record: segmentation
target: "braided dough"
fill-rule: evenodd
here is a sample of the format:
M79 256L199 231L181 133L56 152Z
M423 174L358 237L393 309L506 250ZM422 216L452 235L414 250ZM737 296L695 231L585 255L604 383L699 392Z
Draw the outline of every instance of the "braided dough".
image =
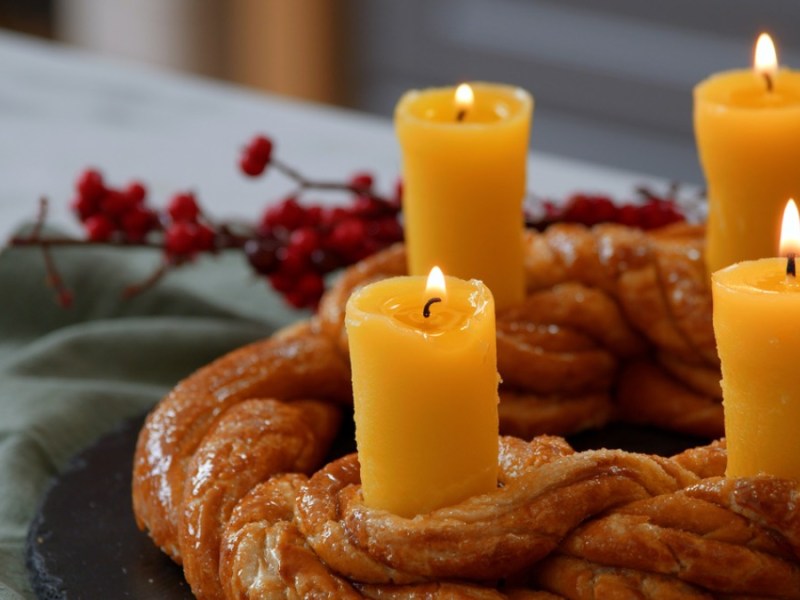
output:
M627 598L800 597L800 523L796 483L766 476L726 481L724 444L716 443L667 458L610 450L576 452L561 438L541 434L530 442L514 437L501 437L497 490L409 520L365 506L361 497L357 456L351 453L324 464L345 408L352 402L343 322L343 302L355 286L404 271L403 247L394 247L351 268L324 299L317 317L223 357L180 383L149 415L138 442L134 464L133 497L137 522L183 569L197 598ZM684 226L649 235L617 226L594 227L556 226L528 237L528 299L498 315L498 355L503 382L501 406L502 428L525 437L550 432L567 433L618 419L651 423L704 435L721 434L722 422L708 293L699 253L701 229Z
M527 298L522 304L497 313L498 369L502 377L500 413L501 432L526 438L543 433L568 434L616 420L656 425L662 428L710 438L723 436L719 363L713 334L710 293L702 255L703 227L682 223L649 233L618 225L601 225L590 228L568 224L553 225L542 233L526 233ZM404 246L398 245L351 267L321 302L318 318L321 333L336 341L346 356L347 342L343 325L345 304L354 288L379 279L406 273Z

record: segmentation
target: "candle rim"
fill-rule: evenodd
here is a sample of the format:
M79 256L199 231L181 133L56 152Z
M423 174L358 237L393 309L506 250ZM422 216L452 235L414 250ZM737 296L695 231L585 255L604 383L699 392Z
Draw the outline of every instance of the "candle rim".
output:
M757 283L766 281L765 277L759 273L753 273L759 275L759 281L747 277L747 273L739 273L738 277L744 277L744 281L739 279L732 281L737 271L746 270L755 270L760 265L769 264L768 275L778 282L785 281L786 257L768 257L759 259L742 261L715 271L711 276L713 287L721 288L727 291L754 296L776 296L788 293L800 293L800 284L790 289L765 289L758 287Z
M353 291L347 301L345 311L345 322L347 326L359 326L362 321L369 316L385 319L392 327L402 331L408 335L417 335L435 339L440 335L422 329L403 324L390 314L382 313L373 313L358 305L364 296L375 293L375 289L383 285L390 286L420 283L420 298L425 299L425 281L428 276L417 276L405 275L378 280ZM448 330L449 335L466 332L473 321L480 321L486 318L495 319L494 300L491 291L483 282L477 279L466 280L451 276L445 275L448 290L452 290L455 295L458 291L458 287L465 285L470 287L467 302L473 311L466 315L460 327ZM380 303L384 303L391 297L387 296ZM424 301L419 307L420 314L423 308ZM408 290L409 294L414 291ZM400 295L396 293L391 296Z
M411 106L422 97L430 93L445 93L453 95L458 85L421 88L408 90L402 95L395 108L395 120L433 129L447 129L455 131L469 131L489 127L499 127L512 126L522 120L526 119L533 110L535 99L530 92L521 87L513 85L483 81L465 81L472 89L476 97L479 90L487 88L509 94L511 99L518 101L518 106L516 110L511 111L508 117L491 122L452 121L440 121L428 119L415 115L411 110Z
M753 69L731 69L714 73L710 75L695 85L693 92L695 106L701 104L717 108L723 108L727 111L740 111L744 113L753 113L763 111L790 111L800 109L800 70L792 69L781 65L774 73L775 85L779 85L780 81L789 78L797 81L798 89L797 95L798 99L797 103L753 106L744 106L732 104L728 98L720 98L713 88L726 80L739 78L746 76L753 78L754 85L763 84L763 76ZM778 89L775 93L781 94ZM764 86L766 96L766 86Z

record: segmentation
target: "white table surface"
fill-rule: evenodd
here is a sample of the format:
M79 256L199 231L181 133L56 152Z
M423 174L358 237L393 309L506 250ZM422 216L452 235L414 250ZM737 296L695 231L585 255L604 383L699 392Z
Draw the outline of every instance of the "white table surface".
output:
M257 218L267 202L279 199L292 185L278 174L254 180L243 178L236 165L240 147L259 131L273 137L279 157L311 177L342 179L359 170L371 170L378 175L378 183L389 190L399 173L399 151L390 120L256 93L220 83L94 56L65 47L0 31L0 240L4 240L19 224L34 217L39 196L45 195L51 199L51 222L78 230L68 208L76 175L89 164L100 168L112 185L121 185L137 177L148 184L151 204L161 207L175 190L195 189L203 206L215 217ZM529 160L528 188L538 195L561 197L573 191L596 191L626 198L637 184L665 185L664 181L534 151ZM535 115L531 145L536 146Z

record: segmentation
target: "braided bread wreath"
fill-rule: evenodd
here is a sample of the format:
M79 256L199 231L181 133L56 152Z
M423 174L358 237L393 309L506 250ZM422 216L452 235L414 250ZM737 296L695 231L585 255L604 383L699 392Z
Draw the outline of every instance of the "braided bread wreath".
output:
M358 457L352 453L321 466L340 425L342 409L352 403L343 320L344 302L353 288L379 278L404 272L403 246L393 247L349 269L324 299L315 318L225 356L181 382L150 414L138 440L132 482L137 523L182 567L197 598L746 598L800 598L800 527L796 483L767 476L726 480L724 443L718 442L668 458L610 450L575 452L562 438L539 434L564 434L618 420L653 423L674 430L710 436L723 434L718 367L711 326L710 300L701 258L702 228L676 225L651 234L620 226L556 226L527 236L527 298L523 304L497 314L502 433L530 438L500 437L498 490L408 520L364 505L360 494Z

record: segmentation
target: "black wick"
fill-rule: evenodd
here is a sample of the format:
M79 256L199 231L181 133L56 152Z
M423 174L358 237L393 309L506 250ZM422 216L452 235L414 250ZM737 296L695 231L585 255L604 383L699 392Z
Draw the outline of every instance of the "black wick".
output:
M763 75L766 81L767 87L767 91L772 93L773 89L773 82L772 78L770 74L764 71Z
M429 299L424 306L422 314L424 318L429 318L431 313L430 314L430 309L431 305L438 302L442 302L442 299L439 297L434 297Z
M795 253L789 253L787 257L787 261L786 276L796 277Z
M464 119L466 115L466 109L460 109L457 114L456 119L458 122L462 122Z

